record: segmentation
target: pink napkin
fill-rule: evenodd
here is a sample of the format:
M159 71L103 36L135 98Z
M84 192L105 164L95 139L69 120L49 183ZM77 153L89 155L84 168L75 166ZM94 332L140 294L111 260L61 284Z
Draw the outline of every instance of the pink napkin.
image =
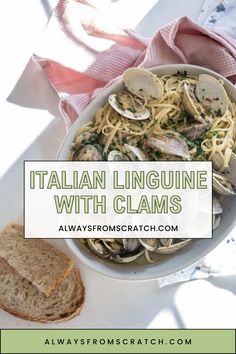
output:
M236 80L236 41L224 33L217 33L201 27L186 17L179 18L160 29L151 40L144 39L131 31L120 29L112 23L101 13L85 0L60 0L47 26L41 46L33 57L41 66L50 83L59 94L61 111L69 127L89 102L106 87L111 84L128 68L134 66L139 66L147 68L154 66L173 63L188 63L203 66L211 69L230 79L234 84Z

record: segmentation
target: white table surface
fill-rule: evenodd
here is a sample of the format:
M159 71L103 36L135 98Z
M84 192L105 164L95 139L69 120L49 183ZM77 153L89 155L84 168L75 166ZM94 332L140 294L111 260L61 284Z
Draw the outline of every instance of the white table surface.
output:
M58 99L56 94L48 84L37 65L30 60L30 56L37 43L37 39L42 32L52 8L56 5L57 0L9 0L1 3L0 21L1 27L1 102L0 106L1 116L0 145L0 228L12 221L22 221L22 160L27 159L53 159L66 132L64 122L58 110ZM156 281L146 281L145 283L116 281L102 276L92 271L75 259L75 263L80 267L86 290L86 302L81 315L70 321L55 325L37 324L21 320L0 310L0 328L45 328L49 327L62 328L236 328L236 276L193 281L159 289ZM204 0L142 0L135 3L135 11L127 10L135 1L129 0L110 1L106 0L92 0L122 26L134 28L145 36L150 36L161 26L173 19L186 14L195 20ZM71 254L63 240L54 240L55 245L66 253Z

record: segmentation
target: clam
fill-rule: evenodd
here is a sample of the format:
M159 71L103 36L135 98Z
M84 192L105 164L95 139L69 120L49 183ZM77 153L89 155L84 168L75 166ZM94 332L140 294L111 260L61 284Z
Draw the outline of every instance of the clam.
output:
M153 239L147 238L145 239L139 239L140 244L147 250L151 252L153 252L157 249L158 245L158 241L157 239Z
M141 161L146 160L150 160L149 158L142 150L135 146L130 146L132 145L125 144L124 146L128 152L129 156L130 156L131 160L139 160Z
M213 216L213 230L214 230L219 227L219 226L221 222L221 220L222 218L220 214L216 215L215 213Z
M224 115L228 107L228 99L227 94L224 88L216 78L207 74L200 74L197 81L195 91L196 96L200 102L201 102L205 109L209 110L213 113Z
M111 258L109 259L117 263L124 263L124 264L133 262L139 258L140 256L144 254L144 250L142 250L137 253L129 255L130 254L118 255L112 255L108 258Z
M193 91L189 85L185 83L183 86L183 94L182 101L184 108L187 112L190 115L197 121L201 123L205 123L203 118L198 110L197 111L196 105L197 101L195 95Z
M173 240L174 239L168 238L163 238L159 240L161 246L166 247L168 247L172 244Z
M109 253L106 247L100 239L87 239L86 242L89 249L94 253L100 257L105 258L107 258L109 255Z
M230 179L233 185L236 186L236 155L233 151L231 154L231 157L229 163L229 168L230 172L229 173Z
M103 242L106 247L111 254L121 254L123 249L122 245L118 242L115 240L110 241L106 240L103 240Z
M175 136L165 135L161 135L157 137L151 137L146 140L146 145L153 149L155 151L160 151L163 153L181 157L188 160L189 158L189 152L187 144L184 140L180 138Z
M85 132L77 134L75 140L75 144L76 146L80 146L84 144L89 144L93 143L98 140L99 137L98 136L96 133L93 133L89 131L85 131Z
M73 156L73 160L78 161L99 161L104 160L102 153L102 151L99 145L93 145L89 144L84 146L80 149L81 150L76 151Z
M161 99L163 95L163 88L159 79L153 74L149 71L144 69L138 68L130 68L125 71L123 75L124 85L129 92L134 95L140 98L144 98L145 96L148 100L157 99Z
M145 249L144 253L145 257L149 264L150 263L154 263L156 261L154 257L154 259L151 258L149 253L154 254L152 252L147 249Z
M160 254L171 254L179 250L187 245L191 240L192 239L184 239L186 240L181 240L181 241L177 243L173 243L168 246L158 247L157 251L156 252Z
M228 168L222 168L224 163L224 159L223 155L218 152L216 152L212 157L211 159L213 164L213 166L216 170L220 170L223 171L228 172Z
M134 109L122 107L124 106L120 104L117 94L113 94L109 96L108 101L112 108L121 115L129 119L140 120L144 120L149 118L150 117L150 113L148 109L146 108L145 108L141 111L135 111Z
M128 252L132 253L133 252L140 248L139 240L134 238L133 239L131 238L124 238L123 241L123 246L125 251Z
M212 200L213 208L213 215L217 215L222 213L223 211L223 209L217 197L215 196L214 195Z
M117 150L112 150L108 155L107 160L110 161L124 161L129 160L128 156L121 152Z
M207 129L207 124L205 123L200 123L198 124L194 124L182 129L181 130L180 132L189 139L192 140L194 140L201 137L205 132Z
M214 191L221 195L230 196L234 195L236 194L231 182L229 180L226 176L217 172L214 172L213 175L213 187Z

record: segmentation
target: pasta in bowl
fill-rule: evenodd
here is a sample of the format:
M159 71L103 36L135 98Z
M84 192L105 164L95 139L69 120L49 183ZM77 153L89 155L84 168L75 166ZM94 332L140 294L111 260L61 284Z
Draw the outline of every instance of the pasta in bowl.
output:
M123 80L108 89L87 108L72 128L59 154L59 159L80 160L106 161L163 160L212 160L214 169L213 225L216 230L212 240L196 240L192 241L180 239L176 240L158 239L139 239L132 242L127 239L94 239L74 241L68 241L71 247L79 252L91 267L91 251L96 256L95 263L97 268L101 268L107 272L107 268L122 267L122 263L130 264L129 269L121 272L126 274L132 272L132 268L145 267L155 273L161 274L182 268L200 258L216 246L226 235L227 229L232 228L234 222L233 211L222 218L222 214L226 204L235 206L235 199L226 197L236 194L234 187L236 183L235 176L236 163L235 152L235 89L229 82L213 72L199 67L188 65L169 65L148 70L133 68L128 70L124 73ZM98 255L101 260L106 259L116 263L104 262L98 267L96 263L100 261Z

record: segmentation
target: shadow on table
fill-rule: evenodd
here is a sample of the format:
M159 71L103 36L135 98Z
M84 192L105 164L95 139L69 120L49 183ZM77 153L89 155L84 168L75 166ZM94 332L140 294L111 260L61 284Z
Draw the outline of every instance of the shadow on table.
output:
M51 86L49 86L48 81L44 75L42 70L39 65L30 59L12 91L6 100L9 102L23 107L32 108L46 110L51 114L56 117L61 117L58 107L59 100L58 96Z
M48 18L50 17L52 12L52 8L48 0L40 0L40 2L44 10L45 14Z
M25 151L22 155L17 158L10 167L0 179L0 201L1 199L0 208L0 228L3 228L7 224L13 222L22 222L23 200L23 187L24 189L23 174L24 160L54 160L57 152L61 144L61 142L65 133L65 130L61 124L61 121L55 118L47 126Z
M48 85L48 81L43 75L40 67L30 59L23 72L11 93L7 99L8 102L29 109L32 116L32 124L37 124L37 120L41 118L41 114L34 114L34 108L36 113L40 110L49 111L48 120L43 131L39 129L38 135L35 140L31 142L29 146L26 145L26 150L14 161L10 167L0 179L0 216L0 227L4 227L7 223L15 221L22 221L23 199L23 161L32 159L37 160L50 159L54 159L64 137L66 132L65 125L58 108L59 99L55 91ZM19 110L19 119L21 119L22 111ZM21 130L22 139L24 139L24 132ZM43 129L42 123L39 126Z
M235 295L236 295L236 286L235 288L236 280L236 275L232 275L232 276L218 277L212 277L207 279L208 282L214 286L231 292Z

